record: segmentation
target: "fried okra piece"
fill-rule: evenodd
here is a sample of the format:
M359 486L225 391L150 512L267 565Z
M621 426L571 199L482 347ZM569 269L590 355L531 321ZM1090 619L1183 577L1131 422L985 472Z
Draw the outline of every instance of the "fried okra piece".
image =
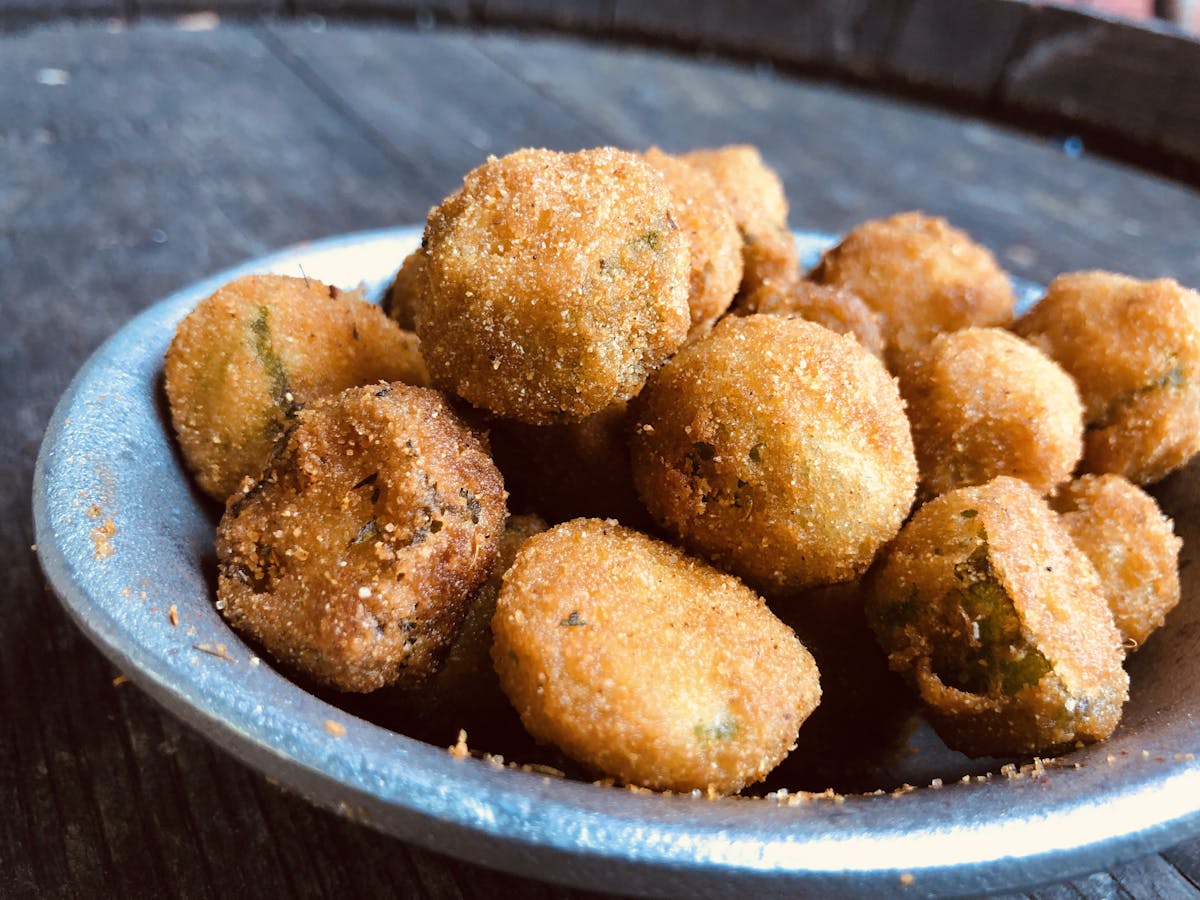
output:
M859 224L835 247L825 253L810 277L821 283L854 291L881 317L889 364L895 365L901 357L928 343L936 334L972 326L1007 325L1012 321L1015 297L1008 278L989 251L943 219L909 212Z
M417 301L417 295L426 289L427 278L424 249L418 248L405 258L392 283L383 301L384 312L403 329L415 332L415 320L414 311Z
M1083 412L1076 384L1064 370L1038 349L1003 329L971 328L939 335L933 341L911 355L899 369L900 388L907 405L924 493L931 497L961 487L985 483L1000 474L1022 478L1044 495L1069 479L1082 454Z
M1119 474L1138 484L1151 484L1188 462L1200 449L1200 294L1169 279L1142 281L1103 271L1063 274L1052 281L1044 298L1016 324L1016 331L1056 360L1078 383L1085 409L1086 429L1083 468L1087 472Z
M634 404L631 450L635 487L654 519L693 550L769 594L851 580L867 569L879 547L896 535L910 508L918 477L908 421L896 384L879 361L852 338L798 318L758 315L723 319L709 335L685 347L654 374Z
M633 528L651 523L635 491L628 449L629 416L627 403L620 402L579 422L559 425L534 426L508 420L496 420L490 424L489 435L494 460L503 474L512 498L510 508L535 511L554 523L581 517L614 518Z
M497 415L533 424L577 421L636 394L650 372L684 341L691 321L688 305L689 257L688 241L671 216L671 195L660 174L637 156L607 147L573 153L526 149L486 163L468 174L461 189L430 212L425 232L427 292L418 293L415 314L422 349L434 383Z
M689 304L691 319L689 338L707 332L731 304L741 282L743 273L742 238L727 201L709 172L652 147L642 156L665 180L672 197L672 216L688 240L690 249Z
M501 712L509 710L507 701L501 691L491 659L492 622L504 574L513 563L518 551L527 539L546 530L548 524L537 515L512 515L506 522L498 544L497 560L488 578L469 600L465 619L441 667L429 681L419 689L425 714L452 727L451 737L462 727L472 734L486 733L488 724Z
M320 683L345 691L366 692L388 685L418 683L434 671L457 634L470 597L492 570L506 513L503 483L480 437L465 426L437 391L396 384L356 388L317 401L297 414L260 481L249 481L228 502L217 532L219 609L235 629L262 644L279 663Z
M354 386L382 380L423 384L428 380L415 335L397 328L378 307L315 280L256 274L229 283L198 304L179 325L165 358L165 386L175 431L186 460L202 490L223 503L245 477L259 477L277 439L293 421L297 411L315 399Z
M839 334L853 334L868 351L882 359L885 347L881 326L882 317L867 306L861 298L848 289L834 288L804 279L799 279L789 282L768 281L762 284L753 292L740 298L734 312L738 314L796 315L806 320L815 322Z
M757 148L747 145L732 145L715 149L698 150L682 155L682 160L709 173L728 202L742 238L743 276L740 294L750 294L766 281L787 282L799 277L798 258L793 237L787 225L788 206L782 183L777 174L763 160Z
M493 623L493 659L503 688L532 735L599 772L624 782L661 790L733 792L764 777L791 750L801 724L820 701L817 665L792 631L772 614L763 601L736 579L688 556L674 547L608 521L579 518L527 540L505 577Z
M1108 737L1117 725L1128 689L1121 642L1096 571L1046 503L1026 482L1003 475L984 485L954 490L924 505L903 529L881 563L868 604L868 618L893 667L914 683L932 724L949 747L973 756L1043 754Z
M1178 604L1180 597L1178 565L1182 541L1174 534L1172 521L1161 512L1154 498L1121 476L1109 475L1086 475L1067 485L1053 498L1052 503L1077 546L1087 555L1099 574L1109 606L1127 649L1136 651L1163 622L1167 613Z

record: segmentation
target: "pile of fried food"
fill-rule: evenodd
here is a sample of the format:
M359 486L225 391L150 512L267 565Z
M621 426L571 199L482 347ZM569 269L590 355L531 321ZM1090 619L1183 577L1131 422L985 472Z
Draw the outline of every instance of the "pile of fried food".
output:
M1092 271L1056 277L1032 312L1014 322L1014 291L990 253L943 220L911 212L858 225L805 276L800 272L780 181L751 146L688 153L524 150L488 160L428 216L421 247L404 260L383 309L304 277L247 276L221 288L183 320L166 357L166 388L179 444L201 488L226 506L218 528L219 608L229 623L301 680L348 692L419 686L425 703L469 718L480 703L512 703L527 731L603 777L660 790L731 793L762 779L787 755L822 694L814 657L773 610L803 610L807 594L823 586L851 583L891 667L906 676L945 743L970 755L1039 755L1111 735L1128 694L1124 655L1141 645L1179 599L1178 538L1144 486L1183 466L1200 448L1200 295L1175 283Z

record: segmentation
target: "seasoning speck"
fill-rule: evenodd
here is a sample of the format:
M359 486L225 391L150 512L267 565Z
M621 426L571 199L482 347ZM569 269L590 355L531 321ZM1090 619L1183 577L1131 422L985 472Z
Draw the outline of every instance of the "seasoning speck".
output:
M178 627L180 620L177 605L172 603L169 609L169 619L173 627Z
M340 723L333 720L326 720L325 724L325 728L328 733L336 737L340 737L345 736L346 730L345 726Z

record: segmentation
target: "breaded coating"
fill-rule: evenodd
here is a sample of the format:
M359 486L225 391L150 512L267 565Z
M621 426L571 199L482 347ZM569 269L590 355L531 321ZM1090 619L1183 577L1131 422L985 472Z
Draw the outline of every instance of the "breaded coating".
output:
M1181 599L1178 565L1182 541L1174 534L1172 521L1161 512L1154 498L1121 476L1107 475L1086 475L1067 485L1053 498L1052 503L1077 546L1087 555L1099 574L1109 606L1127 649L1137 650Z
M1004 330L995 328L970 328L939 335L929 344L913 353L899 368L900 389L907 404L924 494L932 497L960 487L984 483L1001 474L1023 479L1044 495L1069 478L1082 455L1083 411L1076 384L1065 371L1037 348Z
M1170 279L1142 281L1107 272L1095 271L1061 275L1052 281L1044 298L1016 324L1016 331L1046 352L1076 379L1084 403L1086 428L1083 468L1087 472L1119 474L1138 484L1151 484L1188 462L1200 449L1200 295Z
M763 778L789 753L801 724L821 699L818 675L812 656L754 593L736 580L664 543L612 522L579 518L527 540L504 579L493 624L493 659L503 688L531 734L599 772L628 783L662 790L732 792Z
M908 212L860 224L850 231L837 246L826 252L809 277L818 282L851 290L883 317L882 325L889 365L895 365L901 357L928 343L936 334L972 326L1008 325L1012 320L1015 298L1009 279L988 250L942 218L929 217L919 212Z
M948 746L974 756L1043 754L1108 737L1117 725L1128 688L1120 639L1096 571L1043 499L1026 482L1003 475L984 485L954 490L922 506L890 547L876 575L867 615L894 669L912 679L931 723Z
M468 602L466 617L441 667L420 691L425 714L449 725L455 734L462 727L472 734L486 732L489 721L508 708L491 662L492 622L504 574L513 563L519 549L529 537L546 530L547 523L536 515L515 515L507 520L499 540L497 559L489 577Z
M794 240L787 223L788 206L782 183L777 174L763 160L757 148L747 145L732 145L716 149L698 150L680 156L682 160L709 173L728 202L743 241L743 278L740 293L749 294L766 281L789 282L799 277L799 265Z
M909 427L896 384L879 361L852 338L798 318L758 315L723 319L709 335L687 346L655 373L635 403L631 450L635 487L653 518L692 549L768 594L850 580L862 574L880 546L896 534L913 501L918 474Z
M437 391L394 383L350 389L299 411L260 481L246 480L243 489L229 499L216 536L219 569L218 606L233 628L260 642L276 660L318 682L344 691L367 692L393 683L414 684L431 675L456 636L469 599L492 570L506 513L504 487L480 437L465 426Z
M885 347L881 325L882 317L874 311L857 295L848 289L830 287L805 279L798 279L790 282L766 281L750 294L740 297L734 310L735 314L795 315L823 326L839 334L853 334L866 349L879 358L883 359Z
M425 232L428 291L417 296L416 321L423 354L435 384L497 415L533 424L576 421L638 393L648 374L684 341L691 321L687 302L689 263L688 241L671 216L671 196L660 174L636 156L610 147L570 153L526 149L488 162L468 174L462 188L430 212Z
M689 304L691 319L689 337L693 338L708 331L719 317L727 310L738 290L743 275L742 238L727 201L711 175L705 170L652 147L642 156L665 180L672 196L672 216L688 240L690 248Z
M651 522L635 491L628 450L629 420L627 405L623 400L577 423L537 426L505 420L491 422L489 434L494 460L503 474L512 498L511 509L531 510L555 523L579 517L614 518L631 527L640 527Z
M414 313L417 295L426 289L427 279L424 249L418 248L405 258L392 283L383 301L384 312L403 329L415 332L415 317Z
M427 376L415 335L398 328L374 305L315 280L258 274L237 279L198 304L179 325L165 358L165 384L173 425L184 455L202 490L223 503L245 476L259 477L276 441L302 407L316 399L349 387L383 380L425 385Z

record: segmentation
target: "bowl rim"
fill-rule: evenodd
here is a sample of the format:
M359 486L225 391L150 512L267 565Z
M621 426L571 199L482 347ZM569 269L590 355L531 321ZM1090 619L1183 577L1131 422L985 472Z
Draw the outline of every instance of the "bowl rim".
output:
M121 671L175 715L244 762L317 804L429 849L543 880L636 893L718 895L751 887L770 893L812 888L831 895L915 884L922 893L959 893L1055 881L1162 848L1200 833L1200 764L1191 759L1156 768L1128 766L1122 779L1105 778L1102 748L1076 751L1084 765L1026 778L1003 778L888 794L787 800L646 795L510 769L450 753L361 720L303 691L263 665L249 677L221 671L222 660L205 660L188 670L133 633L114 605L102 563L87 555L79 517L63 513L81 444L99 435L80 431L99 389L137 362L150 372L181 315L219 286L246 273L304 269L319 279L324 260L355 254L391 259L389 273L419 240L420 227L410 226L349 234L295 245L235 266L189 285L147 308L105 341L75 376L53 413L36 461L33 510L39 561L63 607L87 636ZM796 232L797 242L810 252L835 240L826 233ZM246 692L272 691L272 709L265 712ZM347 729L340 737L325 726L332 719Z

